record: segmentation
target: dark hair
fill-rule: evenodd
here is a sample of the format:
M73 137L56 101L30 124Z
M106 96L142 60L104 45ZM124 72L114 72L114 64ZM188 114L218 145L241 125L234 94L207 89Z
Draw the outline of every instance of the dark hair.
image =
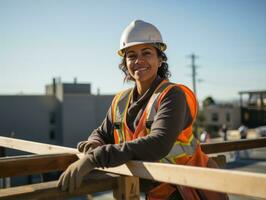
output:
M161 57L162 62L161 66L158 69L157 75L158 75L162 78L168 80L171 75L171 74L168 68L169 68L167 61L167 57L166 54L157 48L156 47L157 55L160 59ZM130 75L127 68L126 63L126 59L125 54L120 64L119 65L119 69L121 69L124 73L125 74L124 81L127 81L134 80Z

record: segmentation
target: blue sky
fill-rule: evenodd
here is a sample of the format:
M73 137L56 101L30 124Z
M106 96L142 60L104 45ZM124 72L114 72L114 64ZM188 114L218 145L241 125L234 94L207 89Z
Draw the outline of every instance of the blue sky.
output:
M104 0L91 1L79 0L30 0L0 0L0 95L9 94L17 94L21 92L25 94L43 94L45 84L51 83L52 77L61 77L63 82L72 82L75 76L82 83L91 83L93 92L100 88L101 93L113 94L132 85L123 83L123 75L118 68L120 57L115 53L119 47L120 35L124 28L134 19L141 19L153 23L159 28L168 47L166 53L169 60L170 70L172 74L171 81L185 84L192 87L190 61L188 57L193 52L200 57L195 61L198 66L198 79L203 80L197 83L198 96L200 100L210 95L219 100L238 99L238 91L249 90L266 90L266 0L224 0L219 1L209 0L157 1L147 0L143 1L139 0L130 1L114 0L110 1Z

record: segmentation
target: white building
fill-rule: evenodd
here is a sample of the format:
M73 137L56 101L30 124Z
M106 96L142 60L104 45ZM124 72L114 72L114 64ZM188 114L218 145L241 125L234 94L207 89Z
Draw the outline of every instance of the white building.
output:
M203 112L205 120L204 123L207 128L216 131L218 131L222 126L224 123L228 128L229 129L237 129L241 124L240 107L236 105L226 104L213 104L206 106L203 108Z

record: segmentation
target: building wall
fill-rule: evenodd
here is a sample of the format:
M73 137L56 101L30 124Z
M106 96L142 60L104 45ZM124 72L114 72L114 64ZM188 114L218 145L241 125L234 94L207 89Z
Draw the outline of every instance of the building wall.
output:
M0 96L0 135L10 137L12 132L14 137L17 138L35 141L39 141L49 143L60 143L60 126L52 125L50 123L50 119L54 112L58 117L58 113L60 109L60 104L55 97L51 96ZM54 129L54 139L49 138L51 129Z
M43 96L0 96L0 135L10 137L12 132L14 138L22 139L39 142L75 147L79 141L87 139L92 130L98 127L104 118L113 98L113 95L101 95L97 96L91 95L64 95L63 102L54 96L45 95ZM16 186L30 183L29 182L29 177L23 176L11 178L11 185ZM5 149L5 153L9 156L16 155L24 155L28 153L9 149ZM31 176L31 181L40 181L40 176L36 175L37 176Z
M240 113L240 107L236 106L231 106L215 105L211 105L204 108L205 125L210 126L215 126L219 128L224 124L226 124L229 129L236 129L240 126L241 122Z
M101 95L97 96L93 95L65 95L64 100L62 106L62 113L63 135L63 146L76 147L77 143L82 140L86 140L92 131L99 126L100 126L107 112L113 98L113 95Z
M55 85L56 89L55 95L51 85L46 87L46 95L24 96L26 95L6 95L0 96L0 135L10 137L45 143L54 144L72 147L76 147L77 143L82 140L86 140L91 132L101 124L113 99L113 95L90 95L90 84L73 84L73 87L67 84L58 83ZM30 183L27 176L11 177L11 185L14 186ZM9 156L16 155L24 155L28 153L9 149L6 149L5 153ZM40 181L40 175L35 175L30 178L34 181ZM72 94L66 93L63 86L67 86L67 91Z
M64 101L60 102L53 96L0 96L0 135L10 137L12 132L14 133L13 137L17 138L46 143L63 145L72 147L76 146L77 142L87 139L90 133L101 124L111 104L114 95L64 95Z

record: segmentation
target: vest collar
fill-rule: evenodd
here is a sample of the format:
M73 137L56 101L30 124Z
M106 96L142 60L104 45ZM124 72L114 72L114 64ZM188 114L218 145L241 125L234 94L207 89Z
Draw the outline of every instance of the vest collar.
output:
M142 104L143 102L147 102L147 98L148 100L152 95L157 87L163 80L161 77L157 76L152 83L149 89L145 92L143 96L141 96L138 100L138 95L136 83L133 89L133 94L131 99L130 104L134 103L138 104Z

